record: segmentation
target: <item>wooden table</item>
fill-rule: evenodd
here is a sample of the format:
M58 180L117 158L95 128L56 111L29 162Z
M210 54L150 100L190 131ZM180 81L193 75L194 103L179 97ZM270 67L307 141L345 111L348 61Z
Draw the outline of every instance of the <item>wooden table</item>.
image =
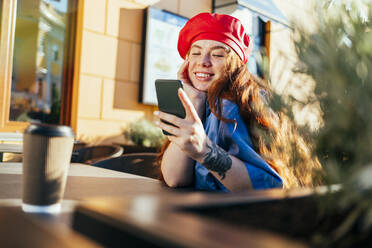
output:
M62 203L62 214L57 217L43 219L39 216L33 217L32 222L37 225L42 224L50 227L59 226L52 235L62 242L70 239L71 235L78 238L73 244L77 245L84 237L88 237L96 242L93 246L98 244L111 247L121 247L125 244L129 247L233 247L271 247L300 248L307 246L282 236L265 231L259 231L252 228L240 228L230 223L212 219L196 213L195 209L205 209L218 206L231 206L253 202L281 199L291 196L303 196L312 192L306 191L288 193L281 190L254 191L237 194L229 194L198 192L191 192L186 190L170 189L158 180L143 177L104 169L82 164L71 164L64 199ZM21 212L21 177L22 167L20 163L0 163L0 206L9 206L27 217L32 216ZM22 233L29 233L29 226L26 232L20 232L18 239L25 242L29 242ZM9 232L10 229L2 228L0 223L0 231ZM44 231L37 235L41 237L48 234ZM39 238L40 243L45 239ZM41 247L38 243L34 245ZM2 242L0 237L0 247Z
M0 217L2 220L0 223L0 247L21 247L25 246L30 247L97 247L97 244L88 240L71 229L70 225L72 214L77 203L91 197L104 196L120 197L141 193L157 194L168 191L167 187L157 180L115 171L99 168L84 164L72 164L69 169L67 183L63 201L62 202L62 214L55 216L47 216L23 213L21 209L22 173L22 163L0 163Z
M94 197L106 196L117 197L121 197L132 194L145 193L157 194L171 190L159 181L154 179L95 167L89 165L76 163L72 163L69 169L67 183L62 204L62 214L56 217L57 222L70 225L71 219L71 215L78 201L82 201ZM21 199L22 195L22 163L0 163L0 206L11 206L20 208L22 203Z
M146 194L160 194L166 192L173 192L158 180L130 174L99 168L84 164L73 163L69 170L69 174L62 204L62 210L60 215L56 216L55 220L69 226L71 222L72 213L77 203L93 197L123 197L127 195ZM12 206L20 209L22 203L21 199L22 195L22 163L0 163L0 206Z
M82 200L93 197L102 196L108 196L119 197L128 194L134 194L139 192L144 193L159 193L169 190L162 183L157 180L145 177L99 168L84 164L72 163L69 169L67 183L62 206L65 211L71 210L71 206L78 200ZM21 188L22 163L0 163L0 204L13 205L21 205Z

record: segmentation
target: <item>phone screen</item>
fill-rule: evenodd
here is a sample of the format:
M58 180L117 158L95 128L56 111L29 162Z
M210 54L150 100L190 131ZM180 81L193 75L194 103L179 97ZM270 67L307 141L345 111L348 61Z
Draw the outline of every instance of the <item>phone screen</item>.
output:
M156 79L155 83L158 105L160 111L175 115L181 118L185 118L186 114L185 110L178 96L178 89L183 87L182 81L180 80ZM164 134L168 135L170 134L163 130ZM168 123L166 121L163 122Z

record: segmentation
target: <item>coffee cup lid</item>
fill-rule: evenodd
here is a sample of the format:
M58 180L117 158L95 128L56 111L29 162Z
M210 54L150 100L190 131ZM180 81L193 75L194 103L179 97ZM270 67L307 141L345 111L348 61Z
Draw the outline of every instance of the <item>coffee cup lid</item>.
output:
M45 136L49 136L54 137L54 136L61 137L74 137L74 134L72 128L68 126L58 125L47 124L31 123L24 132L26 134L33 134Z

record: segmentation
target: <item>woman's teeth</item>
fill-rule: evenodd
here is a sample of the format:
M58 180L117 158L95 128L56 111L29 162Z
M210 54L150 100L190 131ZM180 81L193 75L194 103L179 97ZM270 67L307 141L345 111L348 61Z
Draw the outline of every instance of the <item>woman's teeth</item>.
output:
M196 73L196 76L199 77L206 78L211 76L213 74L201 73Z

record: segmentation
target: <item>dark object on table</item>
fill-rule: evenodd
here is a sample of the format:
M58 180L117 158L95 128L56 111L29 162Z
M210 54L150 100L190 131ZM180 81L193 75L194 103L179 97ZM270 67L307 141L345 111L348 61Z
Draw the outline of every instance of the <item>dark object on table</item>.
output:
M73 220L73 229L107 247L122 247L123 242L130 247L203 247L208 248L237 247L249 247L262 248L266 247L285 248L304 248L310 246L300 241L295 240L287 236L272 232L268 230L245 224L246 220L254 216L265 217L265 221L276 216L266 212L261 214L259 207L261 203L280 202L293 196L287 196L287 192L278 190L256 192L246 192L239 194L207 194L203 193L159 195L126 195L121 198L96 198L78 205L75 209ZM240 209L239 220L229 221L231 207ZM251 208L249 204L255 204L255 212L249 216L244 215L247 208ZM203 214L209 210L221 214L217 218ZM307 195L306 191L298 194Z
M340 227L344 226L343 222L350 213L355 214L355 208L336 211L323 215L324 211L319 203L325 204L330 198L343 193L337 189L332 192L325 192L329 189L322 186L315 189L319 194L313 194L312 189L300 188L287 191L276 189L226 194L216 193L168 194L157 195L151 194L124 195L120 198L96 198L78 205L75 209L73 224L74 229L103 245L111 247L120 247L125 238L139 247L147 247L151 245L158 247L256 247L294 248L303 247L342 247L346 248L363 247L371 247L372 241L372 229L363 230L361 225L368 216L364 215L352 225L350 231L338 240L333 241L335 232ZM317 239L320 234L328 239Z
M47 220L42 220L37 216L23 213L19 208L9 207L0 207L0 220L1 218L0 227L0 247L53 247L57 248L61 247L101 247L80 235L74 232L55 224L47 222Z
M92 164L93 165L99 167L117 171L148 177L158 179L160 175L160 169L158 165L157 167L156 161L157 153L133 153L129 154L125 154L119 157L100 161Z
M71 162L80 163L92 164L99 161L104 160L111 158L118 157L123 154L123 148L119 146L113 145L101 145L99 146L90 146L86 147L76 150L73 151L71 159Z

